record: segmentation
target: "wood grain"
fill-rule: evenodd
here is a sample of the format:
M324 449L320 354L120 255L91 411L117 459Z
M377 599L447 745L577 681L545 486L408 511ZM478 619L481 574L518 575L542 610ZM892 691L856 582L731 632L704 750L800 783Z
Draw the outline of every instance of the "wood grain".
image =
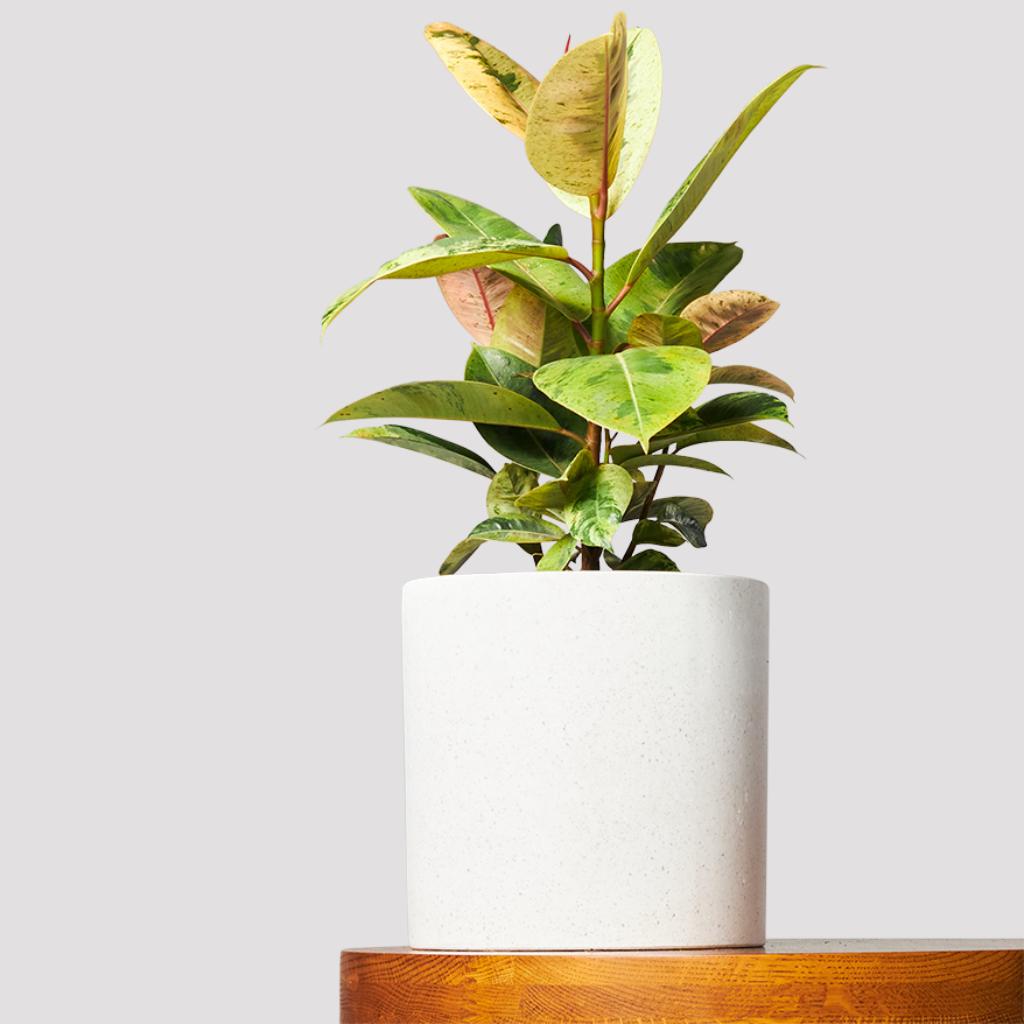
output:
M494 952L435 953L405 949L351 950L341 954L341 1024L636 1024L892 1024L1024 1024L1024 942L884 941L772 941L762 948L729 950L516 953Z

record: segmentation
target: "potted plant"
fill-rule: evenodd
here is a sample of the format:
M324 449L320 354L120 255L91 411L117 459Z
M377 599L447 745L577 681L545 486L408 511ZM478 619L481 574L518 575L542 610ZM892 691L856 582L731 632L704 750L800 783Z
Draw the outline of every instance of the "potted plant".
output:
M485 513L442 561L439 577L406 585L403 610L410 939L423 948L634 948L762 944L764 937L765 766L768 656L768 588L750 579L681 573L667 550L704 546L713 509L702 498L663 492L664 476L725 472L690 449L720 440L793 448L762 422L787 422L788 384L765 369L719 361L719 353L768 321L778 304L753 290L715 290L743 255L734 243L672 240L757 123L810 66L795 67L754 98L684 180L641 247L612 262L605 260L605 228L636 180L653 137L660 102L662 65L654 35L617 15L608 33L568 50L540 82L506 54L454 24L431 24L425 37L470 96L498 122L524 140L528 161L565 204L591 222L592 255L588 264L569 253L556 224L541 239L477 202L429 189L410 190L441 235L389 261L334 301L323 317L323 329L377 280L432 277L472 342L461 378L398 385L345 405L328 422L409 418L470 421L501 463L418 428L392 424L359 427L348 435L428 455L486 478ZM518 544L536 573L454 576L482 543Z

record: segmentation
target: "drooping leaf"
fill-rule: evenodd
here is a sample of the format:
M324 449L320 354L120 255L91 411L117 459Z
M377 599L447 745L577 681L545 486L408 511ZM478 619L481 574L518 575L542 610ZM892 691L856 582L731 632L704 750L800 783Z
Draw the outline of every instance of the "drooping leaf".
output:
M767 87L744 109L725 133L711 148L692 171L665 207L643 247L639 251L627 276L629 282L637 281L655 257L695 210L712 185L752 131L777 101L801 75L815 66L803 65L791 70Z
M567 534L552 544L536 564L537 571L562 571L571 559L577 547L578 542L571 534Z
M581 481L595 470L596 464L588 449L582 448L576 455L560 477L530 489L517 498L516 504L520 510L524 509L535 512L560 511L571 500Z
M561 225L555 222L549 229L543 239L546 244L563 245L563 235Z
M680 572L678 565L664 552L652 550L644 550L622 561L616 560L614 565L610 560L609 564L615 571Z
M520 518L504 517L491 517L478 524L468 535L467 540L510 542L518 544L546 542L561 539L564 531L559 527L538 518L525 516Z
M521 257L533 257L556 261L564 261L569 257L564 247L548 245L528 238L458 238L450 237L435 240L427 245L410 250L383 264L375 274L346 291L335 300L322 316L322 327L324 331L343 310L373 283L379 280L433 277L454 271L515 260Z
M669 424L693 402L707 384L710 373L710 359L703 350L687 347L629 349L612 355L556 361L542 367L533 375L536 387L560 404L601 426L637 437L646 451L650 437Z
M627 31L627 97L625 122L617 174L609 189L607 217L612 217L638 178L653 139L657 123L662 91L662 66L660 52L654 35L649 29L638 28ZM555 194L569 207L583 216L589 216L589 201L585 196L575 195L553 187Z
M522 516L522 511L516 504L516 499L535 488L538 483L538 473L515 464L511 463L506 465L494 475L486 495L486 509L490 517L510 517L517 518Z
M467 331L476 344L486 345L490 343L497 315L514 285L511 280L488 267L478 267L437 276L437 282L445 301L458 321Z
M621 461L615 457L621 450L613 449L613 459L627 470L637 469L646 466L658 466L662 465L693 469L716 473L729 476L725 470L710 462L697 458L672 454L661 454L639 455Z
M500 266L503 274L531 291L572 320L584 320L590 315L590 295L588 286L571 266L548 259L528 258L503 262ZM534 238L531 234L495 212L470 201L447 193L414 187L410 192L419 205L452 238Z
M789 442L768 430L753 423L747 423L730 426L698 428L677 436L667 435L663 442L652 442L663 448L676 443L681 448L687 448L699 444L723 441L730 441L758 443L776 447L795 452L795 447Z
M685 543L685 539L679 531L669 524L647 519L643 519L638 522L634 530L632 541L635 545L648 544L670 547L677 547Z
M474 101L498 122L521 138L525 135L528 112L538 85L534 77L504 53L478 37L453 24L440 22L426 26L425 37L454 77Z
M494 477L494 470L484 459L472 451L457 444L411 427L389 424L387 425L359 428L344 436L348 438L356 438L372 440L427 455L440 460L469 470L489 478Z
M646 516L659 522L667 523L675 528L695 547L703 547L707 545L705 534L706 527L713 517L713 511L709 503L702 499L690 497L668 497L656 499L651 503Z
M559 59L541 82L530 109L525 136L527 157L534 168L549 184L575 195L592 196L615 181L626 118L627 82L627 47L625 19L620 13L614 19L611 32L576 47Z
M383 390L349 404L332 415L326 422L362 419L401 417L467 421L477 423L529 427L539 431L557 431L560 426L546 409L515 391L492 384L473 381L435 381L404 384Z
M670 243L659 253L645 273L631 289L609 317L609 334L614 347L626 343L628 326L636 316L649 312L676 316L693 299L714 289L742 259L742 250L733 243L703 242ZM611 265L606 271L605 290L609 302L617 295L625 284L628 272L638 254L634 251ZM550 263L552 267L563 269L560 264Z
M644 313L634 318L627 331L627 344L632 347L655 347L679 345L694 347L701 347L702 337L700 329L692 322L681 317L655 313Z
M560 426L582 436L586 430L586 423L580 417L552 401L535 387L532 380L533 367L508 353L492 348L475 348L467 360L465 375L467 380L486 383L513 391L544 408ZM582 446L576 439L549 432L492 426L477 422L477 429L484 441L505 457L521 465L552 476L559 476L571 462Z
M729 366L712 367L710 384L735 384L765 388L784 394L791 399L795 399L794 391L785 381L767 371L754 367L739 365L727 365Z
M574 331L569 321L559 312L525 288L517 285L509 295L498 314L490 341L491 346L514 355L535 367L552 360L571 357L578 354Z
M615 532L629 505L633 490L633 480L627 471L611 463L603 463L582 477L579 481L572 485L569 499L562 510L562 516L571 534L584 545L605 548L611 547Z
M439 569L439 575L450 575L456 573L484 542L484 540L466 538L458 543L445 558Z
M701 333L703 346L707 352L714 352L738 342L766 322L778 308L778 303L760 294L748 291L733 290L703 295L688 304L680 315L696 324Z

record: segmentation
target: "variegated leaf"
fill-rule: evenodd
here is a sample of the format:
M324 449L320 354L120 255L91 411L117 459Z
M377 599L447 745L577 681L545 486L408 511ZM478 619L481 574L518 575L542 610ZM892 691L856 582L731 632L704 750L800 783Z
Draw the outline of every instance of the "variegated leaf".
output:
M440 290L448 306L458 321L468 332L476 344L489 345L497 316L514 285L512 281L489 267L478 267L440 275L437 280Z
M577 546L577 541L571 534L567 534L551 545L536 564L537 571L562 571L572 558Z
M530 543L540 543L560 539L564 532L561 528L538 518L526 517L515 518L500 516L495 516L483 521L471 530L467 540L499 541L519 544Z
M709 384L735 384L765 388L787 395L791 399L795 399L795 394L790 385L780 378L769 372L755 367L740 365L726 365L712 368Z
M614 182L618 168L626 119L627 81L627 46L625 17L621 13L614 18L611 32L573 48L555 64L540 84L530 110L525 136L527 157L537 172L550 184L575 195L591 197Z
M469 449L412 427L389 424L388 425L360 428L349 433L345 437L371 440L423 454L490 478L494 476L494 470L485 460Z
M557 359L569 358L578 354L573 328L568 320L560 313L524 287L515 285L497 315L490 345L516 356L535 367Z
M474 101L494 119L521 138L525 136L527 118L538 84L534 77L506 54L480 38L453 24L438 22L427 26L424 31L425 37L454 77Z
M778 310L779 304L765 296L754 292L739 290L731 290L705 295L695 299L683 309L681 316L695 323L700 330L704 349L709 352L714 352L740 341L766 322Z
M536 472L522 467L513 463L509 463L496 473L488 488L486 498L486 509L489 516L520 517L522 512L515 502L519 498L538 486L538 476Z
M701 347L702 338L699 328L692 322L680 317L654 313L645 313L634 318L627 331L627 344L632 347L655 347L679 345L693 347Z

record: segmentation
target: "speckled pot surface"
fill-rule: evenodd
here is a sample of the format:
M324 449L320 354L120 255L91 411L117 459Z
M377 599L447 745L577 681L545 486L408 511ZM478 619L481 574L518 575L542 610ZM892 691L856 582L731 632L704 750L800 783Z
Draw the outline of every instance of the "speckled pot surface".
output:
M418 580L405 585L403 603L409 910L410 943L428 949L601 949L762 945L764 939L768 587L753 579L680 573L598 572L473 575Z

